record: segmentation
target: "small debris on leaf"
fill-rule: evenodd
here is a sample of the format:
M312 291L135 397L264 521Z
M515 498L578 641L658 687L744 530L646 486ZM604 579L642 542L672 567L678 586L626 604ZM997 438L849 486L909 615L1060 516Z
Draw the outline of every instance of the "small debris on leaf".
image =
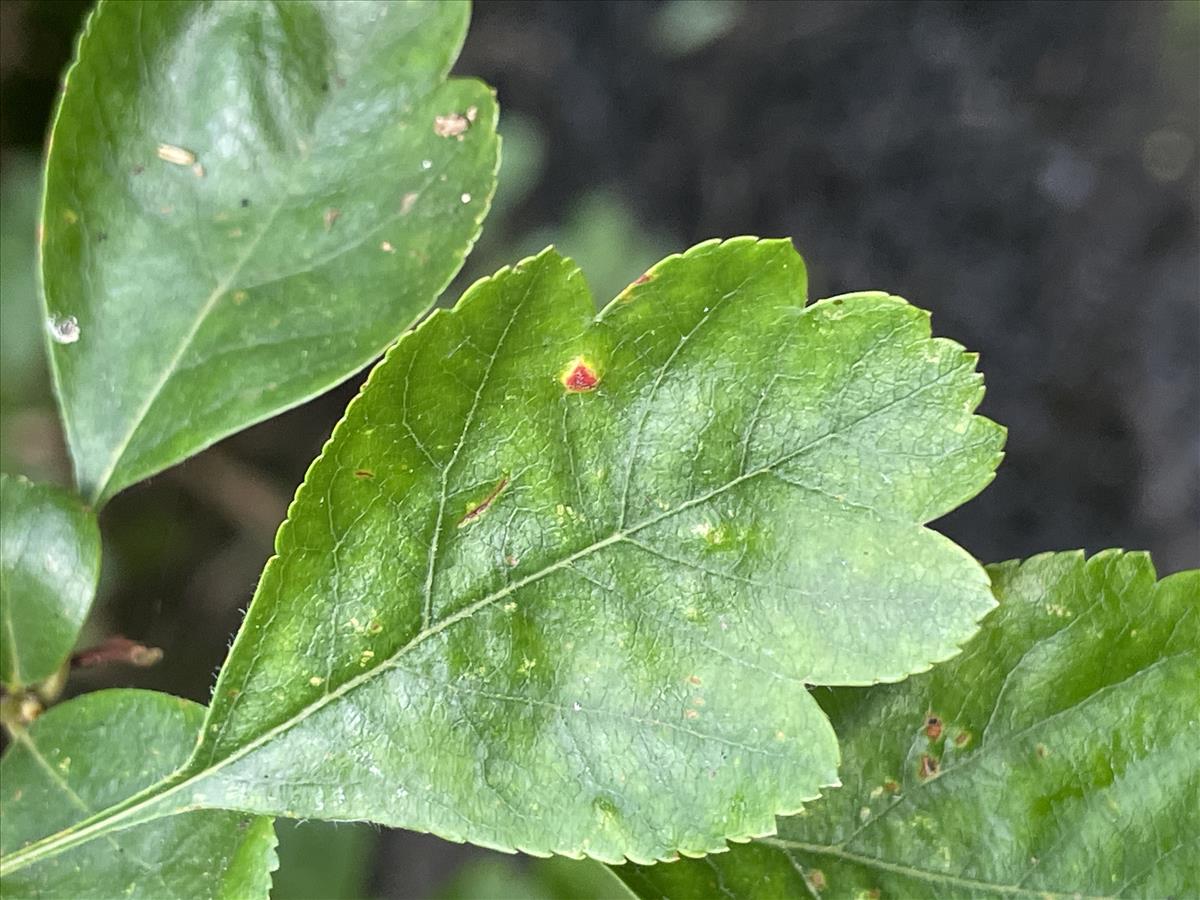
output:
M439 115L435 117L434 132L439 136L445 138L454 138L462 142L465 133L470 127L471 121L468 117L458 113L452 113L448 115Z
M182 166L191 166L196 163L196 155L192 152L183 148L173 145L164 143L160 143L157 148L157 156L162 160L169 163Z

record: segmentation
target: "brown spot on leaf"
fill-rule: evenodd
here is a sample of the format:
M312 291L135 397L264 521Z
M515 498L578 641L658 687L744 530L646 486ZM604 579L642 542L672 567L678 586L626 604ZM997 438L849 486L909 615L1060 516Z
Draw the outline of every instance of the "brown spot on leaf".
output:
M943 729L943 724L941 719L935 714L930 713L926 718L925 723L924 732L929 739L935 741L941 737Z
M818 892L825 890L827 886L827 880L821 869L809 869L807 876L807 880L812 889Z
M334 208L328 208L324 211L323 216L324 228L326 232L330 231L333 225L340 216L341 212L340 209Z
M688 683L694 686L700 686L702 682L699 676L693 674L688 677Z
M954 741L954 745L959 748L963 748L969 744L971 739L971 732L963 730L956 734Z
M374 473L371 469L359 469L354 472L354 477L361 479L369 479L374 477Z
M894 795L900 791L900 784L894 780L889 779L883 783L883 787L887 793Z
M1044 759L1048 755L1048 751L1045 745L1038 743L1035 748L1035 753L1039 759Z
M935 777L939 774L940 767L938 761L933 757L927 754L921 754L918 770L918 774L923 780Z
M479 503L467 511L458 523L457 527L461 528L476 520L484 514L494 501L507 485L509 480L505 475L485 498Z

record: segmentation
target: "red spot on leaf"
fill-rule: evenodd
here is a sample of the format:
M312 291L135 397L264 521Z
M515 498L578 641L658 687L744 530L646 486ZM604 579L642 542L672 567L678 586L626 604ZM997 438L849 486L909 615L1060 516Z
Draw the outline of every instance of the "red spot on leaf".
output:
M936 741L941 737L943 729L943 724L940 718L936 715L930 713L925 722L925 734L931 740Z
M593 390L597 385L599 380L594 370L581 360L577 360L563 377L562 382L567 390L571 392L585 392Z
M647 272L638 277L632 284L634 286L644 284L652 280L652 275Z

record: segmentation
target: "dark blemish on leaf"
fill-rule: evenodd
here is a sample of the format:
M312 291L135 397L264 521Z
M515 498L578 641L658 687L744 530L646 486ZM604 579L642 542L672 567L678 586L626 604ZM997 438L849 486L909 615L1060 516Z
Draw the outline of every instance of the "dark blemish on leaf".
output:
M340 209L334 208L329 208L324 211L323 217L324 227L326 232L330 231L333 225L340 216L341 212Z
M478 504L469 510L459 521L457 527L462 528L481 517L507 485L509 480L506 475L500 481L484 499Z
M884 782L883 786L886 792L893 795L899 792L900 788L899 783L894 780L889 779Z
M374 472L369 469L359 469L354 472L354 477L361 479L369 479L374 477Z
M838 306L843 305L844 301L844 300L840 299L836 299L831 301L833 305Z
M325 80L321 82L320 88L322 92L328 92L330 87L328 80Z
M144 171L144 166L140 164L136 164L132 170L132 174L135 176L142 174Z
M103 242L108 239L108 235L106 231L101 230L97 234L96 238L98 242Z
M825 890L827 886L827 880L822 870L818 869L812 869L808 871L807 880L811 888L815 891L819 892Z
M578 358L571 363L561 379L564 386L569 392L585 392L593 390L599 384L599 379L594 370L583 359Z
M1045 745L1038 743L1035 748L1035 753L1039 759L1044 759L1048 755L1048 751Z
M879 888L872 888L866 892L866 897L870 900L878 900L881 896L881 892Z
M954 745L959 748L967 746L970 742L971 738L971 734L969 731L963 730L956 735L954 739Z
M631 286L638 286L647 283L652 280L653 276L648 272L638 277L632 284Z
M937 760L928 754L922 754L918 769L918 775L923 779L929 779L937 776L939 772L939 764Z
M240 206L243 208L248 208L251 204L251 200L248 198L242 198L240 201Z
M926 717L924 731L926 735L930 740L935 741L941 737L943 729L943 724L941 719L935 714L931 714Z

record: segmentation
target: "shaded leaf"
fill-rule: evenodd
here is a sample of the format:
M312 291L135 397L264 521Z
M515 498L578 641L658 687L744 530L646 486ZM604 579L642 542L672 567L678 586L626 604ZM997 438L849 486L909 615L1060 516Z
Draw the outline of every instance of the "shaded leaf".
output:
M368 895L367 887L372 860L378 844L378 830L369 826L350 823L302 822L277 820L275 825L279 840L277 851L279 865L273 876L270 900L360 900Z
M55 675L73 647L94 598L100 569L101 541L95 514L73 494L51 485L33 483L20 476L0 475L0 679L11 693Z
M611 868L591 860L570 860L559 857L533 860L491 856L464 865L437 894L437 900L551 900L631 900L636 897L613 872Z
M199 705L164 694L137 690L108 690L88 694L52 708L25 730L19 730L0 763L0 799L3 803L3 825L0 848L6 854L41 836L75 825L86 816L159 780L182 763L193 747L205 712ZM0 889L5 898L32 897L109 898L119 896L155 898L227 898L231 900L267 896L276 843L270 819L229 812L197 811L112 834L3 878Z
M51 135L44 217L43 271L53 366L69 444L82 491L98 501L233 432L320 393L369 361L428 308L459 267L488 208L497 161L496 108L490 89L475 80L444 80L465 34L469 11L466 3L155 3L102 1L88 21Z
M805 306L805 266L788 241L709 242L663 262L598 315L577 267L550 251L473 286L453 311L436 313L388 353L307 475L220 679L201 744L186 769L155 793L8 863L11 867L111 828L201 805L328 819L366 819L498 848L643 861L721 849L725 840L771 833L775 814L795 811L837 778L834 733L804 685L891 681L954 654L993 603L984 571L959 548L921 525L973 495L991 478L1003 433L972 413L983 392L972 356L950 341L929 339L928 315L893 297L866 293Z
M1108 550L1086 561L1081 553L1050 554L991 567L999 606L959 657L902 684L817 693L842 741L844 786L798 817L779 821L779 835L699 862L615 870L645 898L707 898L721 893L733 898L850 897L1184 897L1195 893L1200 852L1200 646L1200 570L1156 579L1147 555Z

